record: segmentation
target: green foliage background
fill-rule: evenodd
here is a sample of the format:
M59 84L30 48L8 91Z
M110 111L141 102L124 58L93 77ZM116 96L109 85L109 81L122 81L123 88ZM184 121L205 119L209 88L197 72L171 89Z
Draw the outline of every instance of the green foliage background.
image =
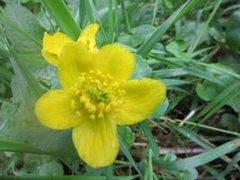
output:
M43 179L107 179L209 179L227 179L240 177L240 168L237 163L240 159L239 149L240 145L240 5L239 0L190 0L186 1L160 0L67 0L63 1L39 0L1 0L0 15L0 150L0 177L15 179ZM120 126L119 130L121 145L121 151L116 161L108 167L99 169L92 169L84 164L77 155L71 140L71 131L53 131L42 126L37 120L33 111L35 103L39 96L50 89L59 87L55 68L45 62L41 55L43 33L47 31L51 33L62 31L73 39L77 38L80 32L87 24L98 22L102 28L97 35L97 41L98 47L111 43L121 43L135 53L137 63L132 78L137 79L148 77L161 80L167 85L168 95L164 102L148 120L130 127ZM198 155L193 152L200 149Z

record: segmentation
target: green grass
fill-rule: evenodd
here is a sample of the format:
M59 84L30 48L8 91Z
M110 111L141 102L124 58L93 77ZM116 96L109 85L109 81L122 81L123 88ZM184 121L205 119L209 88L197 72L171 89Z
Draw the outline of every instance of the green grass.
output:
M142 179L146 180L169 179L235 179L240 176L239 160L240 136L240 42L240 6L237 0L216 0L212 1L186 0L175 1L171 0L105 0L101 1L93 0L61 0L57 1L45 0L22 0L14 1L2 0L0 11L0 162L0 179L84 179L88 180L115 179ZM146 120L127 128L123 126L119 130L120 151L115 161L107 167L94 169L85 164L78 156L72 142L70 130L62 131L56 131L43 127L38 121L34 112L35 104L38 98L46 91L60 88L57 75L57 69L46 63L41 54L43 33L46 31L52 34L58 31L63 32L73 40L77 39L81 31L90 23L97 23L101 26L97 36L97 44L99 48L107 44L117 43L126 47L135 54L136 64L132 79L150 78L163 81L167 87L167 96L163 104L157 108L156 112ZM197 149L201 149L200 153L192 153ZM178 150L184 150L183 154Z

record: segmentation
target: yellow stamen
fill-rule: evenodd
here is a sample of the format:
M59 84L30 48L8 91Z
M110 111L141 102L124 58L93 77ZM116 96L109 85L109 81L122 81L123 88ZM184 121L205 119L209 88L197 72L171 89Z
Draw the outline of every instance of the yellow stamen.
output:
M76 101L72 99L70 105L72 109L75 109L76 107Z
M94 120L96 119L95 115L93 114L92 113L89 117L89 119Z
M81 116L80 110L79 112L77 109L76 114L79 116Z
M82 73L78 80L70 89L75 97L71 102L71 108L76 110L77 114L81 115L80 110L84 110L88 115L89 119L94 120L97 118L99 119L103 119L106 113L111 111L114 107L118 106L121 102L120 97L124 95L125 91L123 89L123 82L113 82L113 77L108 74L103 74L98 70L92 70L87 73ZM78 100L78 102L75 101Z

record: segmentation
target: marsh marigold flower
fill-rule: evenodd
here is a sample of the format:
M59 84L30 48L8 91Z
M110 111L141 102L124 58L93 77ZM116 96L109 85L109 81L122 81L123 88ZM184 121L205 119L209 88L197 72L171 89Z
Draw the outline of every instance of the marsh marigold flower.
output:
M73 128L72 136L74 145L80 157L89 165L95 168L110 165L115 159L119 150L119 140L117 130L117 125L129 125L137 123L149 117L162 102L166 94L166 90L164 84L157 80L148 79L134 80L129 80L135 65L134 55L121 45L107 45L98 50L96 47L95 36L98 28L98 24L90 24L81 34L79 40L75 42L71 40L63 34L57 33L52 36L45 34L43 41L43 48L42 53L49 63L57 66L58 70L59 79L63 89L51 90L42 96L36 104L35 112L40 122L47 127L52 129L61 130Z

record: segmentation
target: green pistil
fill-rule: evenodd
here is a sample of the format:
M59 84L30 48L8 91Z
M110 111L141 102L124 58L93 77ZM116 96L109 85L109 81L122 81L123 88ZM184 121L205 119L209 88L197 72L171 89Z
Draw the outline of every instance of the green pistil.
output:
M90 96L92 100L98 103L100 102L107 103L110 101L110 97L107 95L109 94L101 90L95 89L89 89L88 91L88 95Z

